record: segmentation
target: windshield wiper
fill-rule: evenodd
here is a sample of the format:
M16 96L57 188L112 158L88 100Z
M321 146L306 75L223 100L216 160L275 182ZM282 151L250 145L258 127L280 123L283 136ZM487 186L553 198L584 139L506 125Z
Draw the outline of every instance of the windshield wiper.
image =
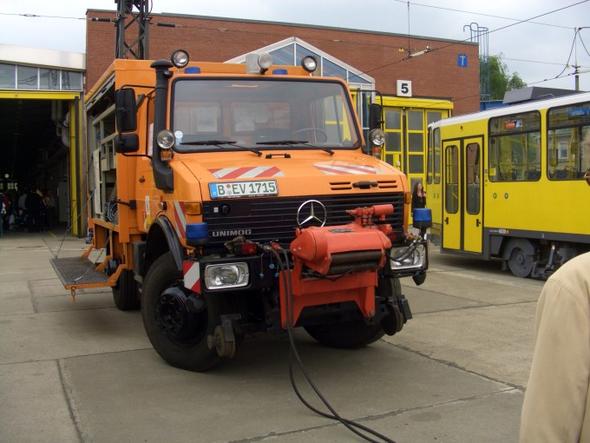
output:
M309 141L305 140L275 140L273 141L265 141L255 143L258 145L304 145L314 149L319 149L324 151L333 156L334 152L331 148L317 146L309 143Z
M242 146L237 144L237 141L231 140L198 140L194 141L184 141L180 143L181 145L200 146L214 146L222 148L229 145L229 146L248 151L253 152L258 156L260 156L263 154L259 150L253 147Z

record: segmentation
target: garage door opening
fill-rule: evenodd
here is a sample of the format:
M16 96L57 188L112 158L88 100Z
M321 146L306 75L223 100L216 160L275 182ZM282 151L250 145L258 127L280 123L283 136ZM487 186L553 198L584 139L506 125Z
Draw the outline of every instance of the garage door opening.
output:
M31 94L24 98L18 93L11 93L14 98L0 97L0 138L2 145L0 160L0 190L5 208L5 213L2 218L4 235L19 232L33 233L43 231L62 232L67 228L74 234L78 234L79 226L79 211L77 198L79 181L76 154L79 138L77 134L78 102L76 94L53 95L54 98Z

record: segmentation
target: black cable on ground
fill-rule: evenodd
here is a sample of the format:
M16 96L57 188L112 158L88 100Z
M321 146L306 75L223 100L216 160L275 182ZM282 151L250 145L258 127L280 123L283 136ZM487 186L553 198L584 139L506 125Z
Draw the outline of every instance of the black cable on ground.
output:
M295 393L301 402L312 411L319 415L329 419L338 421L355 434L367 441L374 443L379 443L382 441L388 443L395 443L395 441L376 431L352 420L347 419L339 415L312 380L308 374L297 349L292 331L293 317L291 278L291 272L289 260L287 252L281 248L284 257L284 261L275 249L270 248L270 251L274 254L281 269L281 276L285 289L286 296L287 326L287 330L290 346L289 371L290 381ZM331 413L326 413L312 406L303 396L298 388L294 377L293 364L294 359L297 364L306 381ZM371 437L359 431L359 429L371 435L381 440L375 440Z

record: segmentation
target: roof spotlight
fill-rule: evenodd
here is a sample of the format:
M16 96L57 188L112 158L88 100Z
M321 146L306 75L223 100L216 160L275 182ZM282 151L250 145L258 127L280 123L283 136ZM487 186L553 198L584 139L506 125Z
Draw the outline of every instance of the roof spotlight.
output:
M273 63L272 56L268 53L261 53L258 57L258 64L261 70L261 73L263 73L269 69L272 65Z
M180 68L182 68L186 66L189 62L190 57L187 51L181 49L179 50L174 51L171 57L171 61L175 67Z
M312 73L313 72L317 69L317 63L316 59L312 56L306 56L302 59L301 63L302 67L308 72Z

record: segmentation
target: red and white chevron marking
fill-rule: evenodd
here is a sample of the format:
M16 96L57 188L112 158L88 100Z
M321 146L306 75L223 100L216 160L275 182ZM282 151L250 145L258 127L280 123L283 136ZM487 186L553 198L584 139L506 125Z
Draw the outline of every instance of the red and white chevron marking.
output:
M257 178L262 178L279 177L284 175L282 171L278 167L272 166L259 166L255 167L233 167L213 169L208 170L218 179L234 179Z
M183 276L184 284L185 288L197 293L201 293L200 267L199 262L193 261L183 261Z
M186 238L186 218L184 210L184 202L179 202L175 200L174 203L174 213L175 225L178 233L181 238Z
M363 175L373 175L387 172L383 169L378 167L344 162L320 162L313 165L327 175L340 175L344 174Z

